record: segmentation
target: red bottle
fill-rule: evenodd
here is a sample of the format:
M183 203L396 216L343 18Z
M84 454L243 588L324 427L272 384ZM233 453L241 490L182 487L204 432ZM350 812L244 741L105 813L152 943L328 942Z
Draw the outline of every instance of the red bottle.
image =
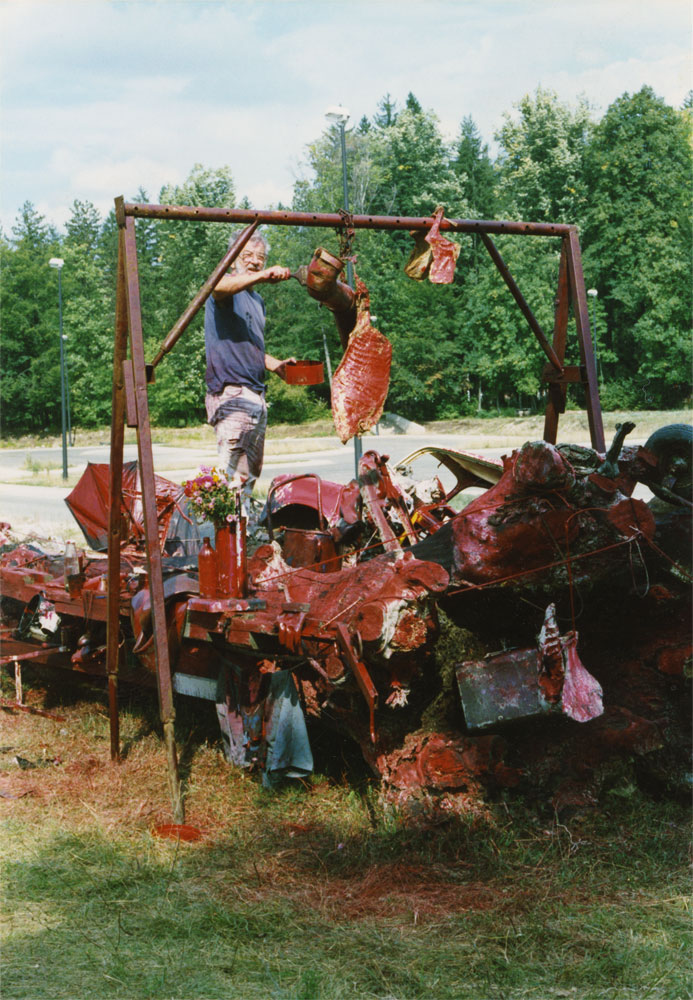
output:
M209 537L204 537L202 546L198 554L199 592L201 597L212 598L216 596L217 588L217 560L215 551L211 546Z

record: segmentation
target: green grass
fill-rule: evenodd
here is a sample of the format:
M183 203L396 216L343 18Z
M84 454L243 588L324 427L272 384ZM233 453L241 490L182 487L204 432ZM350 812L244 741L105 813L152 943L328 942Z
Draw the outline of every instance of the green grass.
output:
M51 462L42 457L36 458L30 453L25 459L23 466L32 476L16 481L21 485L38 485L42 486L65 485L73 485L75 484L62 478L62 464L57 462ZM78 477L73 477L75 483Z
M126 758L117 766L108 761L108 722L101 692L64 688L59 696L28 680L27 699L62 713L64 722L3 712L0 790L20 798L1 798L4 938L2 1000L209 1000L219 998L295 1000L481 1000L501 998L681 998L689 996L690 937L685 860L689 837L686 808L678 803L652 801L627 783L604 796L598 810L562 825L545 803L529 804L515 798L493 805L486 819L469 818L428 830L409 829L380 805L376 790L368 781L318 775L308 784L268 793L252 777L228 769L217 746L211 707L181 703L177 736L187 789L187 821L203 830L203 840L189 845L153 837L151 828L170 819L162 747L155 730L155 701L148 695L123 696L122 735ZM20 771L13 760L16 753L39 765ZM333 758L330 773L340 775L346 766Z
M5 913L12 927L6 941L3 998L205 998L209 997L290 998L453 998L577 996L582 997L686 997L689 923L679 885L664 859L634 866L633 874L603 841L585 848L579 860L563 856L559 841L544 847L540 871L527 844L504 843L493 858L471 838L439 830L435 852L415 838L360 833L358 843L346 843L336 865L327 829L316 834L313 843L289 849L275 826L276 811L255 800L251 823L204 846L177 847L141 831L138 836L91 830L73 833L50 821L31 833L20 820L6 823ZM416 899L378 900L385 913L352 917L324 904L329 883L336 883L340 897L361 882L365 864L382 865L384 855L388 864L429 866L464 895L472 882L474 904L457 910L449 901L441 913L418 913ZM648 851L660 847L663 823L641 802L630 816L606 814L619 839L624 821L656 821ZM299 886L293 894L273 878L278 856L311 890L308 904ZM293 799L281 803L284 817L305 804Z
M468 447L500 447L542 437L543 430L543 415L520 417L503 417L490 415L428 422L425 426L428 432L459 434ZM670 411L636 411L603 413L606 436L614 435L616 424L629 419L636 423L635 436L646 437L660 426L670 423L691 421L691 410ZM153 442L179 447L194 447L198 445L214 448L213 432L207 424L183 428L152 428ZM270 425L268 429L268 443L292 438L302 439L332 437L336 446L338 442L331 419L323 419L303 424L284 424ZM589 437L587 417L583 411L570 410L560 417L559 436L562 441ZM61 439L57 434L29 435L6 435L0 441L0 448L21 448L58 447ZM110 427L87 429L75 428L76 446L107 445L110 441ZM136 443L135 429L125 428L125 443Z
M214 432L207 423L183 428L175 427L152 428L152 439L154 444L164 444L179 447L194 447L200 444L214 448ZM336 436L331 418L302 424L294 425L271 425L268 429L268 440L283 440L287 438L296 438ZM43 433L45 434L4 434L0 442L0 449L5 448L22 449L44 447L60 447L61 439L59 434ZM74 428L76 447L110 444L110 426L97 428ZM125 427L124 432L124 440L126 444L135 444L137 440L135 429Z

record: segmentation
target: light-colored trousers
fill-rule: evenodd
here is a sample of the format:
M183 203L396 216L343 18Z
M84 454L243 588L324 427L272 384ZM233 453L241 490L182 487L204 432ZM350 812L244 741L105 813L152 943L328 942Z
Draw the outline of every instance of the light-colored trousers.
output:
M226 385L220 394L207 393L205 401L208 421L214 426L220 463L233 485L242 487L243 509L248 513L249 502L256 480L261 474L263 463L265 434L267 422L267 407L264 397L245 387Z

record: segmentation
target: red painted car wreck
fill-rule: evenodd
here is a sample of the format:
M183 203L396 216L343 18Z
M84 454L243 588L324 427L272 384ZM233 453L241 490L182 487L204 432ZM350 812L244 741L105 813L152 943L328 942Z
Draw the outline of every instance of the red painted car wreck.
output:
M312 476L288 477L273 483L265 513L269 540L255 548L233 594L199 596L195 559L185 549L198 548L180 488L159 479L161 543L164 552L165 594L174 691L216 700L230 760L243 766L267 766L272 675L289 676L302 713L355 739L390 800L428 818L466 809L500 788L537 782L546 794L588 797L600 768L608 758L665 750L672 722L689 650L682 558L689 508L655 500L657 517L646 503L628 495L637 480L662 475L656 456L644 448L623 448L612 470L593 450L535 442L518 449L501 465L449 450L442 456L458 480L446 494L439 481L417 481L372 451L362 456L359 479L344 487ZM3 662L33 661L105 675L106 561L95 556L83 559L80 572L65 579L63 560L22 545L0 555L4 619ZM148 586L132 482L126 481L122 509L129 526L121 576L120 619L128 654L121 666L121 678L154 683L156 671ZM76 492L83 506L70 505L92 543L103 536L106 514L96 501L108 479L108 467L89 468ZM457 512L451 503L460 487L486 480L487 490ZM630 647L636 634L650 652L651 662L633 661ZM171 521L188 526L186 538L171 537ZM633 702L633 686L648 690L647 704ZM628 616L619 623L616 607L628 603Z
M184 818L174 734L174 693L215 701L228 760L262 771L266 783L311 772L309 721L355 740L389 800L425 820L481 807L484 798L511 787L541 795L560 809L582 805L597 794L612 760L635 760L638 777L659 789L679 789L689 730L684 687L691 673L690 581L691 427L679 424L658 432L641 448L624 445L632 425L623 425L606 451L577 232L568 225L427 218L353 216L130 204L116 199L119 251L110 468L90 468L70 501L89 545L108 549L107 560L95 554L65 561L24 545L1 551L2 663L12 663L19 678L24 660L108 677L112 757L119 756L118 682L135 679L157 686L175 820ZM182 489L154 475L147 393L155 371L259 223L410 231L440 254L446 282L453 278L455 248L440 232L478 234L548 359L544 441L527 443L499 463L450 449L426 449L456 480L452 488L411 474L417 452L396 468L374 450L362 455L355 480L344 486L310 475L277 479L267 495L264 544L247 545L245 518L235 517L215 555L218 575L198 574L199 529L191 521ZM151 365L144 362L134 221L137 217L248 224L167 337ZM335 420L344 440L377 420L388 389L390 347L370 325L365 286L354 292L338 278L341 261L321 249L297 277L334 315L345 352ZM493 233L561 239L553 343L549 342L490 238ZM592 447L556 444L558 421L570 383L583 385ZM137 473L122 463L124 423L137 428L140 460ZM570 310L577 329L580 364L565 365ZM631 495L639 482L657 495L649 504ZM470 486L484 491L465 506L459 503Z

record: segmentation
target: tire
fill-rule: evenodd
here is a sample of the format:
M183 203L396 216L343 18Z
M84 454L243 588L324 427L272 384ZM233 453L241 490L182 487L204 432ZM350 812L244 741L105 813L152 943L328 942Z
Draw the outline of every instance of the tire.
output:
M693 502L693 426L680 423L665 426L654 432L644 446L657 458L657 466L647 483L650 489L661 499L678 506L685 506Z

